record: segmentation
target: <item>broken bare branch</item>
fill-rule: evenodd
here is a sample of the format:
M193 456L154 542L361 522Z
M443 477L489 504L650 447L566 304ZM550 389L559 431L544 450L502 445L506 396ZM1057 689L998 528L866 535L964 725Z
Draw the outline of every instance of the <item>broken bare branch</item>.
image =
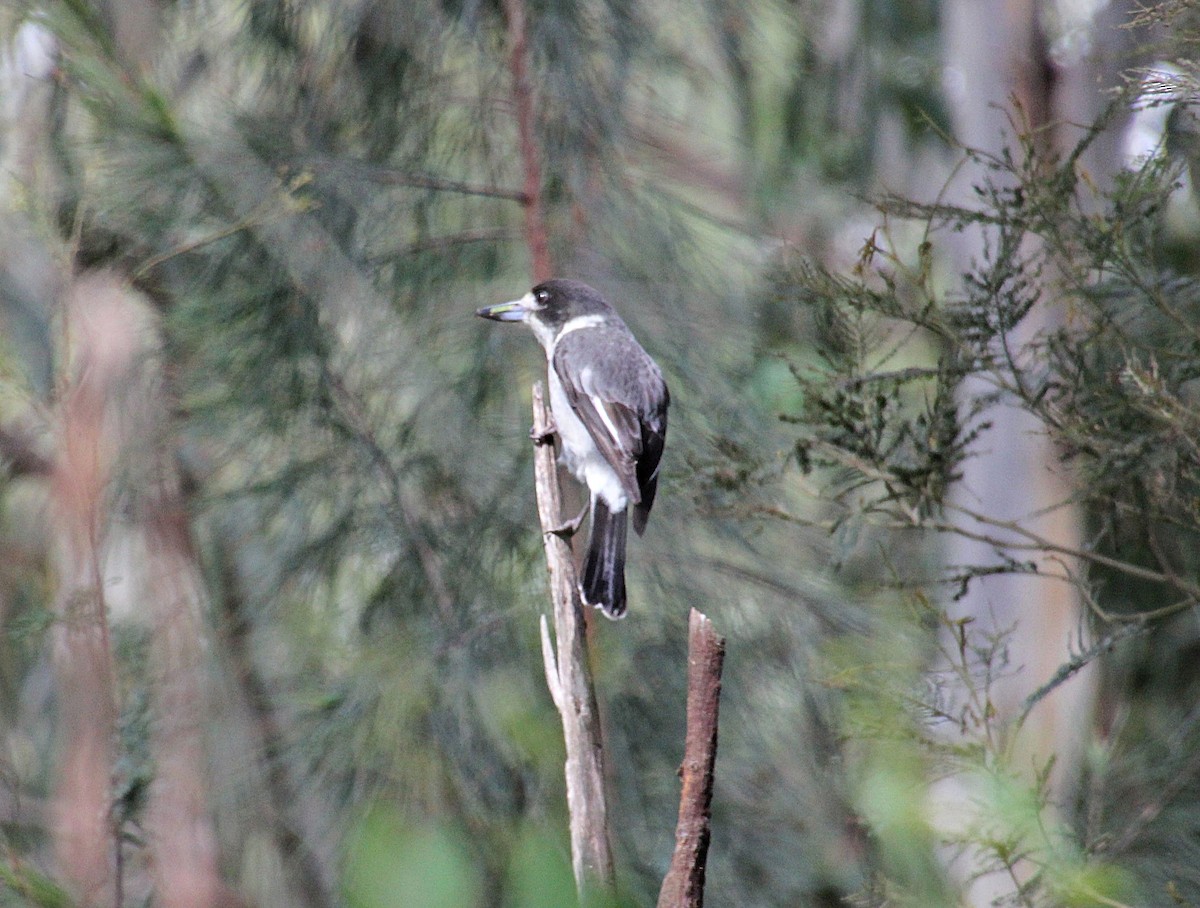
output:
M671 864L662 886L657 904L658 908L702 908L707 855L711 832L711 809L718 730L718 715L725 640L714 632L710 619L692 608L689 619L689 637L687 723L684 759L681 768L682 788L675 849Z

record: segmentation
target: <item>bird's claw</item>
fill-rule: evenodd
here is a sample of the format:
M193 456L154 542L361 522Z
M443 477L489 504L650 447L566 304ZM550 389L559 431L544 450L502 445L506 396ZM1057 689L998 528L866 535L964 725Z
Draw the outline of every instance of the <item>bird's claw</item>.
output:
M572 537L577 533L581 526L584 518L588 511L588 505L585 505L575 517L562 522L555 526L548 528L545 532L567 539Z
M552 444L557 433L557 428L552 419L543 424L536 424L532 426L529 432L529 436L535 445L540 446Z

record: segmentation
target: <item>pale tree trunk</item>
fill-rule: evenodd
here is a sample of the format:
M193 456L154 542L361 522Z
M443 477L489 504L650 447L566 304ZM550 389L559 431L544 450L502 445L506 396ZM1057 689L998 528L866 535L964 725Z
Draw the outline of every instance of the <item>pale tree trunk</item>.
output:
M126 468L136 475L136 487L132 489L134 528L142 543L132 570L139 574L139 591L152 632L149 655L152 702L151 750L156 770L148 794L145 822L156 903L171 908L208 908L228 901L217 870L217 840L211 816L205 731L211 716L208 667L211 642L204 633L207 596L194 547L182 480L176 460L177 435L172 414L174 397L167 370L151 344L154 328L146 301L139 307L126 291L130 322L142 321L145 346L140 350L138 374L130 386L123 409L127 430Z
M155 773L146 799L144 856L148 859L156 903L173 908L205 908L230 902L218 877L216 836L210 817L204 737L208 715L202 579L193 552L180 478L176 467L167 386L152 346L153 320L148 305L140 304L119 274L92 271L75 281L65 313L65 346L74 352L73 378L64 393L59 461L51 483L58 522L60 588L54 646L64 744L55 809L58 865L84 905L121 905L131 889L141 899L149 892L140 861L125 862L113 806L116 706L105 588L115 580L127 580L136 594L130 604L144 604L146 612L126 620L145 619L150 626L149 675L153 721L149 738ZM105 563L115 536L121 535L131 555L119 571ZM127 495L133 524L123 526L111 503L116 487Z
M58 52L54 36L32 19L20 26L0 51L0 281L0 318L15 360L24 364L36 393L49 399L53 384L50 329L52 309L60 308L67 367L57 388L53 454L42 455L35 440L40 432L24 432L24 418L3 429L4 454L13 467L49 476L48 503L54 538L50 557L57 589L53 599L55 621L50 634L51 660L56 678L57 742L54 791L49 813L51 841L59 875L80 906L113 905L118 893L117 842L112 813L116 710L103 569L108 490L113 470L111 425L107 413L113 389L128 369L132 347L125 331L108 318L103 306L92 308L92 289L85 281L70 285L61 250L49 248L28 214L28 198L54 199L58 182L51 152L54 96L53 76ZM43 408L29 407L30 428L51 423Z
M113 665L105 597L104 548L109 519L108 503L117 447L111 405L116 390L128 376L137 344L108 287L92 279L77 280L66 299L64 336L75 355L72 376L61 390L61 437L50 489L56 528L55 564L59 582L52 647L58 682L57 696L61 745L53 812L55 852L59 869L83 906L115 905L120 899L116 832L112 812L116 713Z
M204 597L176 477L163 476L162 496L148 501L144 515L146 602L151 611L153 631L151 657L154 697L152 745L156 774L150 789L145 821L155 883L156 903L172 908L208 908L221 903L222 888L217 871L217 842L209 811L207 760L204 745L208 687L203 656L207 650L200 620Z
M1013 767L1029 774L1055 760L1050 787L1051 802L1062 804L1078 777L1082 749L1088 735L1096 685L1095 673L1086 668L1037 704L1012 740L1024 700L1087 642L1082 600L1072 584L1049 576L1079 575L1079 565L1063 555L1030 559L1030 551L1016 551L1019 561L1036 560L1039 574L998 574L973 580L966 596L951 606L951 619L970 618L973 634L1007 634L1007 669L990 685L990 700L997 713L989 724L993 747L1009 749ZM1030 0L948 0L944 14L946 85L956 138L968 147L998 156L1006 148L1020 161L1022 152L1014 130L1027 132L1043 152L1066 151L1082 134L1062 121L1085 122L1099 112L1102 101L1088 60L1080 59L1065 67L1051 67L1039 20L1043 5ZM1055 443L1037 419L1009 401L988 414L993 426L978 440L953 496L957 506L1002 521L1009 521L1067 550L1082 548L1082 513L1071 503L1075 482ZM1032 338L1061 325L1066 307L1055 295L1054 274L1046 273L1039 302L1008 339L1020 362ZM971 855L946 853L951 872L967 890L970 904L985 905L998 897L1011 896L1022 874L973 878L979 867ZM935 822L951 836L977 819L971 806L975 795L971 782L953 778L935 787ZM998 562L995 546L957 537L948 547L947 560L955 565L990 565ZM960 235L955 272L963 273L983 257L983 232L977 229ZM968 165L956 176L952 199L966 205L976 205L970 186L986 179L981 167ZM1011 542L1029 542L961 517L962 528ZM969 380L961 390L963 400L994 389L982 380ZM945 733L974 739L981 731L954 729ZM1112 168L1111 158L1099 161L1093 152L1092 167ZM1024 253L1035 254L1037 239L1029 238ZM1064 95L1070 98L1071 111L1058 108Z

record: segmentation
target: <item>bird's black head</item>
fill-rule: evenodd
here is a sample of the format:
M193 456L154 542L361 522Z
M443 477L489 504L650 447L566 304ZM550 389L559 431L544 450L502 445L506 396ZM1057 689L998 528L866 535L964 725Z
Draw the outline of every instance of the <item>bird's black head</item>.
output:
M537 285L531 290L531 294L538 305L544 319L548 321L559 320L563 322L578 316L591 315L606 316L612 314L612 308L596 290L583 282L566 279L552 279Z
M500 321L525 321L544 342L543 334L551 338L571 319L583 316L595 316L603 320L616 317L614 311L598 292L582 282L565 279L552 279L535 285L522 299L478 309L477 316Z

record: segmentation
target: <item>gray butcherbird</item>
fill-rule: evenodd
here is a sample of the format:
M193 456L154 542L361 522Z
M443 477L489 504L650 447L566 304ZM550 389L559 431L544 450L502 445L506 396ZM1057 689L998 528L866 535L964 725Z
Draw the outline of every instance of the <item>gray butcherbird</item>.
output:
M576 478L588 486L590 494L591 530L580 589L585 603L599 607L608 618L622 618L626 609L624 570L628 509L632 504L634 529L641 536L654 500L667 427L668 390L660 370L615 311L596 290L578 281L555 279L539 284L519 300L479 309L477 316L500 321L522 321L530 327L547 355L550 407L561 444L561 459ZM583 513L565 526L577 530Z

